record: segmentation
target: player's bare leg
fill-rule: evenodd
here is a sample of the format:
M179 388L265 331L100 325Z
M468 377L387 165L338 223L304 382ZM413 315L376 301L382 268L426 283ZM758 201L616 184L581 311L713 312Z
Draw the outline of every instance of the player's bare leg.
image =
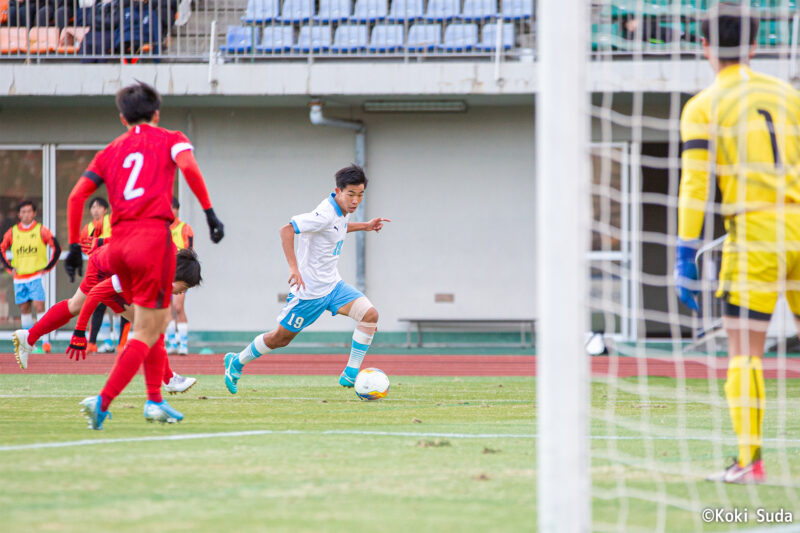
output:
M296 337L299 332L293 332L279 325L270 332L258 335L247 347L238 354L233 352L226 354L224 361L225 363L225 384L231 394L236 394L238 389L237 386L238 381L241 377L244 365L260 357L266 353L274 349L286 346Z
M379 315L377 310L366 297L362 296L340 308L336 313L352 317L357 323L353 336L350 356L345 368L339 377L339 384L344 387L353 387L364 358L370 346L377 328Z
M733 427L736 433L739 446L739 452L737 460L723 471L707 478L712 481L744 484L765 482L765 474L761 454L763 420L765 407L765 397L762 360L769 321L742 317L725 316L723 320L729 343L729 355L727 379L725 385L725 392Z

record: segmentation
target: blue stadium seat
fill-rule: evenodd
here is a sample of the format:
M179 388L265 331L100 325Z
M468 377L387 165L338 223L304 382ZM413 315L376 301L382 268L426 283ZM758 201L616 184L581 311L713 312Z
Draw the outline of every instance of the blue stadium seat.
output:
M368 43L368 36L369 34L367 25L340 25L335 32L333 45L330 47L331 51L340 52L356 52L366 50Z
M313 18L314 21L319 22L338 22L348 20L351 14L351 9L352 7L351 0L320 0L318 13Z
M404 38L404 27L400 24L392 24L390 25L376 25L373 29L370 43L368 49L372 52L393 52L403 48Z
M459 0L429 0L425 19L429 21L449 21L460 15L460 4Z
M481 41L476 48L483 51L495 51L497 48L497 37L498 25L495 23L490 23L483 26ZM513 48L515 39L513 23L503 23L501 39L502 39L501 47L506 50Z
M461 14L460 19L466 21L482 21L491 19L497 17L497 4L496 0L465 0L463 9Z
M292 48L296 51L303 52L316 52L327 51L330 47L332 38L331 26L302 26L298 38L298 43Z
M385 19L388 12L387 0L357 0L353 14L349 19L356 22L373 22Z
M410 51L421 52L434 50L441 42L441 26L438 24L423 24L419 23L412 26L409 30L406 48Z
M388 21L402 22L407 20L411 21L422 18L424 12L423 5L423 0L393 0L390 13L387 18Z
M256 46L256 50L260 52L290 52L293 46L294 30L293 26L268 26L263 29L262 38L259 45Z
M285 23L302 23L307 22L310 20L313 13L313 0L284 0L280 18L281 21Z
M221 46L219 50L230 53L244 53L252 51L254 40L258 38L258 27L229 26L226 38L226 44Z
M443 44L436 47L440 50L455 52L471 51L478 43L478 25L473 23L461 24L451 24L445 28L444 39Z
M245 16L242 17L242 20L249 23L256 23L269 22L278 18L279 11L279 0L248 0Z
M518 20L531 19L533 16L533 0L502 0L502 15L505 20Z

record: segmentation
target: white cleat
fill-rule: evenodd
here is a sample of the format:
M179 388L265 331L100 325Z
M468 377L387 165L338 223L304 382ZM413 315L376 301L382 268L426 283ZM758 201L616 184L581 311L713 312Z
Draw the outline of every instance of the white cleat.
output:
M103 354L106 353L114 353L116 349L112 344L109 344L105 343L99 347L97 351L97 353Z
M183 393L190 389L196 382L196 378L190 377L185 377L173 372L173 375L168 384L163 387L168 393L173 395L179 393Z
M28 344L28 331L24 329L14 331L12 339L15 351L15 357L21 369L27 369L28 359L34 348Z
M170 354L176 354L178 353L178 349L176 345L172 345L170 344L168 345L167 346L167 353Z
M183 345L179 347L176 354L184 356L189 354L188 346L187 345Z

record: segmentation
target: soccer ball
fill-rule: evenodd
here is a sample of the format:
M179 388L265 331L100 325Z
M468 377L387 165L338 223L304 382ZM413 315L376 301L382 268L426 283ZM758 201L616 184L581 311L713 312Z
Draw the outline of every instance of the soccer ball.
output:
M387 396L390 385L389 379L386 374L382 371L376 368L367 368L360 371L355 380L354 389L358 397L363 400L378 400Z

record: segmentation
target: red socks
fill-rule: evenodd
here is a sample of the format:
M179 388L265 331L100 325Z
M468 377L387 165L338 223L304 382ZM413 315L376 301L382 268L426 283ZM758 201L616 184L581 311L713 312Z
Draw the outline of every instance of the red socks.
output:
M68 300L62 300L51 307L34 325L29 331L28 336L28 343L32 346L38 341L40 337L57 329L63 326L74 316L69 311L68 304Z
M165 356L164 360L164 364L163 383L167 385L172 378L173 372L169 364L168 356Z
M164 344L164 335L161 335L149 352L144 362L145 381L146 385L148 400L159 403L163 400L161 392L162 379L164 375L164 368L167 357L166 348Z
M150 349L145 343L136 339L132 339L127 342L125 348L117 358L105 386L101 392L101 410L105 411L116 396L117 397L133 378L142 364L148 356ZM161 342L163 346L163 338Z

